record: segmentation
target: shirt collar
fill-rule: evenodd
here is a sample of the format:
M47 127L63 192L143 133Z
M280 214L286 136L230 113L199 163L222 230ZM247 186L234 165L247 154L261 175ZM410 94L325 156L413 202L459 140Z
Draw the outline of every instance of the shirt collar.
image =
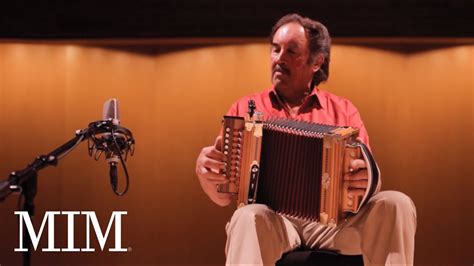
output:
M316 87L314 87L314 88L310 94L306 96L306 97L303 103L300 108L300 113L303 112L308 109L309 110L315 107L318 109L325 109L326 105L323 99L322 100L322 95L317 95L320 94L320 90ZM281 110L285 108L284 104L274 87L272 87L269 91L270 100L271 100L273 106L276 107Z

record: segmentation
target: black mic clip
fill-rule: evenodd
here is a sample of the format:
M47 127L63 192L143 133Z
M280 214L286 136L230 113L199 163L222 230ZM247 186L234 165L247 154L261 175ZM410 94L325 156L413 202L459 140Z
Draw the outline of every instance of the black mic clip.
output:
M119 156L119 154L124 156L123 158L125 162L129 153L132 157L134 153L134 146L135 142L132 132L126 128L119 125L115 125L111 120L100 120L89 124L89 130L90 138L88 138L88 147L89 155L98 161L104 152L107 160L115 155Z
M89 126L88 151L90 156L98 161L104 152L106 160L110 166L110 176L112 189L116 195L124 195L128 189L128 172L124 162L128 159L128 155L133 156L135 148L135 141L130 130L114 123L112 119L102 120L90 123ZM118 183L117 178L117 166L119 162L121 162L126 175L127 183L125 190L121 193L117 192Z

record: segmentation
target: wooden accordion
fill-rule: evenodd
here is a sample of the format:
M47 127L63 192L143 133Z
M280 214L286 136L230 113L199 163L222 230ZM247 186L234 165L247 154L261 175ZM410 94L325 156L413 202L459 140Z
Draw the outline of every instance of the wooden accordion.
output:
M252 112L246 118L240 117L224 116L223 123L223 139L222 150L226 156L226 168L221 172L229 179L228 183L218 186L218 192L236 194L238 207L254 203L261 203L282 214L318 222L332 226L337 225L349 215L357 212L376 190L380 171L366 146L356 140L359 130L351 127L332 126L278 118L262 121L262 114ZM348 172L350 161L357 158L362 158L366 160L369 177L368 185L364 196L356 197L348 195L348 185L343 180L344 173Z

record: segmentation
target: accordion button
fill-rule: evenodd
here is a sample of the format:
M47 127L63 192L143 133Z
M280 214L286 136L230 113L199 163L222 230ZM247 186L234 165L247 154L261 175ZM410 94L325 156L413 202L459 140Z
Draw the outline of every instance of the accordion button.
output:
M228 155L228 151L224 151L224 155Z
M229 146L227 145L225 145L224 148L226 150L228 150Z
M226 129L226 132L230 132L230 128L228 126Z
M225 135L225 138L229 138L230 136L227 132Z
M226 144L230 143L229 142L228 138L227 140L226 138L224 142L226 143L224 144Z

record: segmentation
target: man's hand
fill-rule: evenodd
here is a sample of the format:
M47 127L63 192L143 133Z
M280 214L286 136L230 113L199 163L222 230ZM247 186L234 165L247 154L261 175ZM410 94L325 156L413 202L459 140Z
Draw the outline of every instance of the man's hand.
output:
M196 166L196 173L203 189L208 196L217 204L221 206L225 206L229 204L231 200L231 195L229 194L217 193L217 185L226 183L229 180L218 172L221 170L225 169L225 156L220 149L222 142L222 137L218 136L213 146L204 147L199 155L197 159Z
M350 168L349 172L344 174L344 182L348 184L349 190L348 194L354 196L362 196L364 195L368 185L368 174L365 161L361 159L356 159L351 161Z
M203 148L197 159L196 166L196 173L200 180L201 181L207 183L211 183L215 186L224 183L228 180L225 177L219 174L218 175L219 171L225 169L225 155L220 151L220 147L222 142L222 137L218 136L214 145Z

